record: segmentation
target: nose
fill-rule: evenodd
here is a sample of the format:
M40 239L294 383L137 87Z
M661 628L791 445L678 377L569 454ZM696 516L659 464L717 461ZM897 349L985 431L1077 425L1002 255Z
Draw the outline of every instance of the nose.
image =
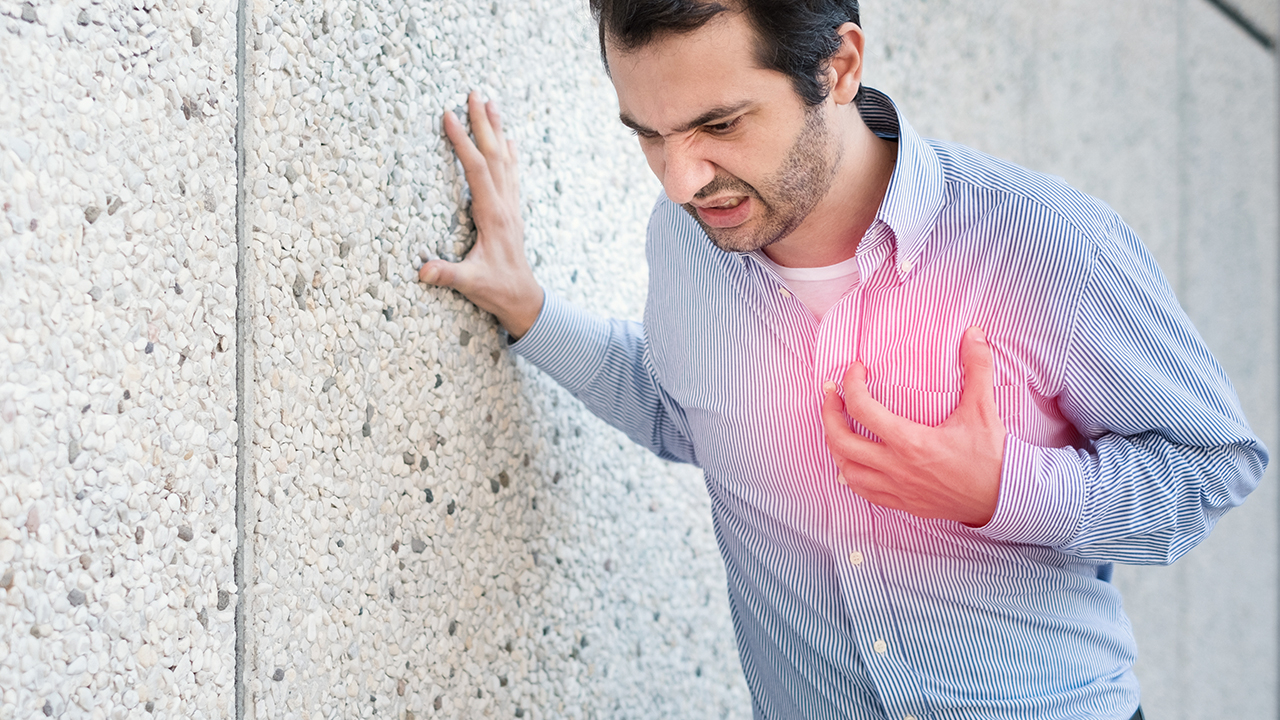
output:
M663 168L659 176L665 192L669 199L678 204L690 203L697 193L716 177L716 165L699 151L698 143L678 140L668 140L663 147Z

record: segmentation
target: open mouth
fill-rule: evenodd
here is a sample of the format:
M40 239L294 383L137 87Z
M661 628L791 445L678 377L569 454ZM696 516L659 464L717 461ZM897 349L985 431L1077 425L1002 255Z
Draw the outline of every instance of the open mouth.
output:
M741 204L746 198L741 196L739 197L732 198L718 204L704 206L708 209L717 210L725 210L735 208Z
M694 206L699 219L708 226L715 228L728 228L735 227L745 222L749 217L751 210L750 198L746 196L737 196L730 198L726 198L711 205L699 206Z

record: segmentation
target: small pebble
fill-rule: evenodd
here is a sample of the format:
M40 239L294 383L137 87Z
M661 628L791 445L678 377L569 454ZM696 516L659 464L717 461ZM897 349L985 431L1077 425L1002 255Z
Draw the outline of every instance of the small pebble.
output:
M84 604L86 600L85 594L80 589L72 589L67 596L69 603L73 606L79 606Z
M84 209L84 215L86 220L89 224L93 224L98 219L102 212L102 209L95 205L90 205ZM84 14L82 10L82 15Z
M222 611L226 609L230 604L231 594L229 591L223 590L219 590L217 594L217 610Z
M423 552L427 547L425 542L417 538L413 538L411 542L411 548L413 552L419 554Z
M432 490L428 488L424 490L425 498L426 503L432 503L434 500L434 495Z
M285 673L283 669L279 667L274 669L272 676L273 680L278 682L283 680L285 676Z
M24 3L21 13L22 20L31 23L35 23L38 18L36 9L31 3Z
M466 347L472 339L472 334L466 330L461 330L459 336L459 345Z
M75 462L81 451L80 444L76 439L69 440L67 454L69 464L73 464Z
M192 27L190 34L191 42L193 47L198 47L202 42L202 30L198 27Z
M52 716L53 712L53 708L50 702L46 701L43 706L42 709L43 714L47 716ZM24 15L25 17L25 10Z
M409 466L413 466L417 461L417 457L412 453L407 451L402 454L402 460L405 464Z
M184 541L191 541L193 538L193 529L188 525L183 525L178 528L178 538Z
M335 386L337 381L335 377L328 377L324 382L322 386L322 393L328 392L330 390Z

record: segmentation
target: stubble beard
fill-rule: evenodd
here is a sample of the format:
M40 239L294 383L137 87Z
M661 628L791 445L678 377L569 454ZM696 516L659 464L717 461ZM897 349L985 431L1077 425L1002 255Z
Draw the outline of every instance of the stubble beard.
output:
M801 225L818 203L826 196L834 180L841 153L828 157L823 151L834 146L821 107L806 108L805 125L778 170L762 183L759 190L741 179L727 174L719 175L697 193L696 200L724 192L748 196L759 204L760 210L745 227L715 228L702 221L692 203L682 206L699 225L715 245L726 252L749 252L769 246L785 238Z

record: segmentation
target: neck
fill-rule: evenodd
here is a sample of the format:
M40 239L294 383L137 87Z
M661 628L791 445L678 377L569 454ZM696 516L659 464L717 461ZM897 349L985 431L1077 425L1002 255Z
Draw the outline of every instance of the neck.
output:
M845 152L839 159L835 177L826 195L795 230L783 239L765 248L764 252L773 262L785 267L820 267L837 264L854 256L862 238L873 222L886 194L896 161L898 143L879 138L863 122L853 103L837 109L832 115L848 115L831 119L837 128L834 141L843 143Z

